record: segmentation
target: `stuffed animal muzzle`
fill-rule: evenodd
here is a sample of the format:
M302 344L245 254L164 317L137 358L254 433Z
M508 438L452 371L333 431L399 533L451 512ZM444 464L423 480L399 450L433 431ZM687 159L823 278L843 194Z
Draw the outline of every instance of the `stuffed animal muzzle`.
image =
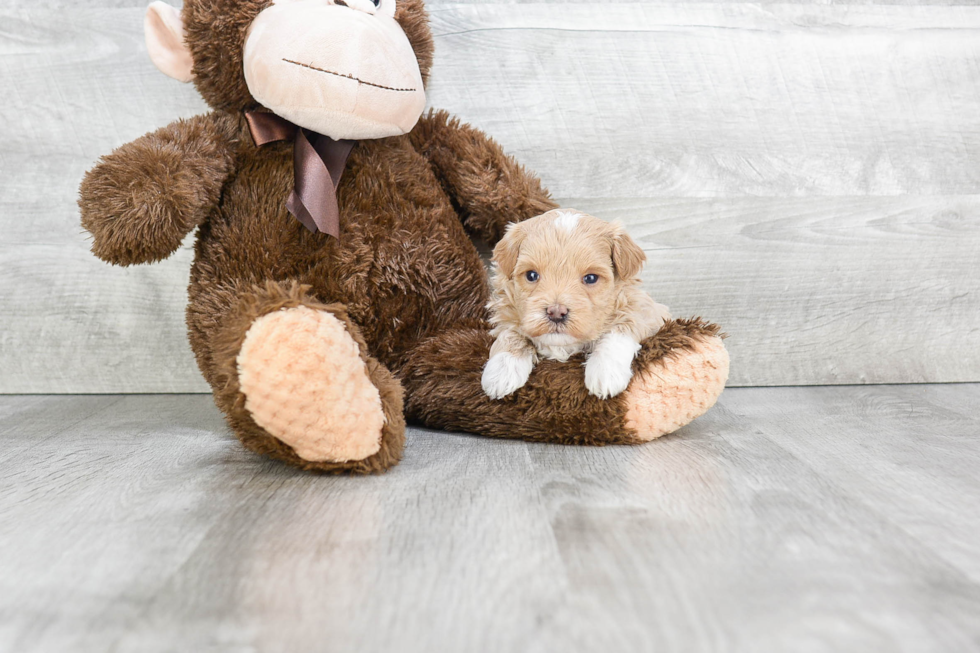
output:
M243 49L244 77L254 99L272 112L298 126L335 139L373 139L406 134L416 125L425 105L424 86L416 55L402 28L395 20L396 0L347 0L343 3L326 0L276 0L258 14L250 26ZM162 72L185 83L193 80L193 60L184 39L183 24L178 10L162 2L151 3L145 19L146 42L151 59Z

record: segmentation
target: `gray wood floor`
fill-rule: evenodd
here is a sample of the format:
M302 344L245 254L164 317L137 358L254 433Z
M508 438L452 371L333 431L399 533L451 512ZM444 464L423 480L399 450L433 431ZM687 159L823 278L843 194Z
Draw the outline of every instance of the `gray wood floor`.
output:
M966 651L980 648L980 416L980 384L743 389L727 390L716 409L676 435L641 447L590 449L528 444L413 429L403 464L386 475L366 479L306 475L246 453L230 436L208 396L0 396L0 652L12 651L308 651Z

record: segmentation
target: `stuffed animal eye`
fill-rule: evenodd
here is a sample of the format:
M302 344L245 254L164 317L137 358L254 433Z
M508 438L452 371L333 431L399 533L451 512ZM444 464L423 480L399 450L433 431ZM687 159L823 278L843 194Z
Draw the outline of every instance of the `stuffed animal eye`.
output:
M590 273L584 276L583 281L586 284L591 285L596 283L599 279L598 275Z
M375 7L380 7L382 0L372 0L373 3Z
M525 277L527 281L532 283L536 282L539 278L539 274L534 270L530 270L526 272Z

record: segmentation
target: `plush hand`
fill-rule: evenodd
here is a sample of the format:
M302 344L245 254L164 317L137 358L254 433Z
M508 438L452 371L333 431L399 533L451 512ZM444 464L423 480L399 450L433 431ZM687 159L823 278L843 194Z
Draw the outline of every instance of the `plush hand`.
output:
M234 151L237 144L237 120L222 114L212 113L176 122L124 145L102 159L85 177L81 185L79 202L82 226L93 236L92 250L100 258L116 265L131 265L162 260L175 252L187 234L204 221L220 200L223 185L234 169Z

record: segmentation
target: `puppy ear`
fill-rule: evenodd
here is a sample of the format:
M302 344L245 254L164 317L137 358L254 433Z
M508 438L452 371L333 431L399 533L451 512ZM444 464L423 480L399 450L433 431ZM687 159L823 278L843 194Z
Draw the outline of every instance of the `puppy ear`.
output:
M508 227L503 237L494 248L492 260L497 265L499 270L504 276L509 278L513 274L519 255L520 247L526 236L526 232L520 223L511 223Z
M629 235L620 223L616 222L612 224L612 231L610 235L611 256L616 275L623 279L631 279L637 277L641 271L646 259L645 253Z
M151 3L147 9L144 21L145 40L150 58L160 71L181 82L190 82L193 78L192 68L193 62L190 51L184 40L184 30L180 11L164 2L157 1Z

